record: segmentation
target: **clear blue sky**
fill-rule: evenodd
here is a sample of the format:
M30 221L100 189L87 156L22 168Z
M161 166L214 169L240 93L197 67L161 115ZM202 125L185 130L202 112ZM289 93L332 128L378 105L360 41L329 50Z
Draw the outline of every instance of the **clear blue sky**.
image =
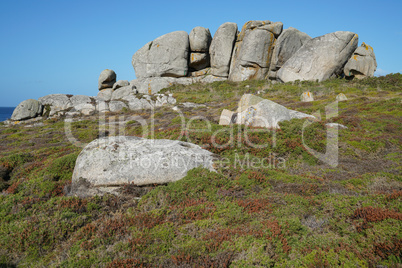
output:
M28 0L1 0L0 5L0 57L1 61L0 106L15 106L23 100L31 98L36 99L45 95L55 93L80 94L93 96L97 94L97 82L100 72L107 68L115 70L118 79L131 80L136 77L131 63L131 56L145 44L159 36L173 31L182 30L189 32L196 26L208 27L213 35L219 26L225 22L236 22L240 30L244 23L250 20L267 20L284 22L284 29L292 26L314 37L340 30L356 32L359 36L359 46L363 41L373 47L377 58L379 74L402 72L402 56L399 50L402 43L402 0L388 1L269 1L265 0L245 1L227 0L182 1L144 1Z

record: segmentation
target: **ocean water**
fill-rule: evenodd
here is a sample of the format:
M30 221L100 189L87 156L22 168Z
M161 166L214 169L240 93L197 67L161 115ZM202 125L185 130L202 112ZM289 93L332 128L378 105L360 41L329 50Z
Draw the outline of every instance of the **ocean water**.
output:
M13 112L15 108L16 107L0 107L0 122L7 120L5 119L10 119Z

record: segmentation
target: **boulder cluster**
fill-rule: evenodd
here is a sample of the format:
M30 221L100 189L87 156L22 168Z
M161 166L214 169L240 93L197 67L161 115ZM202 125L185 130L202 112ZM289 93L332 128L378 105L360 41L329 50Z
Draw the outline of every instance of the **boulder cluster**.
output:
M197 27L192 30L189 35L184 31L173 32L159 37L145 45L133 55L132 62L137 78L129 83L134 86L141 92L148 90L150 94L158 91L162 88L174 84L190 84L196 82L209 82L225 80L238 81L267 79L282 82L289 82L299 80L322 81L332 77L343 76L361 78L373 76L377 66L375 56L372 48L364 43L358 48L358 34L345 31L340 31L313 38L302 32L292 27L284 30L282 22L260 21L247 21L239 33L237 24L228 22L221 25L212 38L209 29Z

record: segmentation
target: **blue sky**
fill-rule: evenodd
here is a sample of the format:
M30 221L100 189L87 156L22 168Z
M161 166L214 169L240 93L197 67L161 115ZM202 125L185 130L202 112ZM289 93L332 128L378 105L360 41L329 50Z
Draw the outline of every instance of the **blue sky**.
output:
M100 72L107 68L115 70L118 79L129 80L136 78L131 62L132 55L145 44L159 36L174 31L183 30L189 32L196 26L208 27L213 35L219 26L225 22L236 22L240 30L244 23L250 20L263 20L280 21L284 23L284 28L294 27L314 37L340 30L356 32L359 36L359 45L364 42L372 46L377 58L379 74L402 72L402 56L398 49L402 43L402 21L400 13L402 9L402 0L388 1L260 1L212 1L208 0L200 1L130 1L42 0L0 0L0 57L1 61L0 68L1 79L0 86L0 106L15 106L23 100L31 98L36 99L42 96L55 93L80 94L93 96L97 94L97 82Z

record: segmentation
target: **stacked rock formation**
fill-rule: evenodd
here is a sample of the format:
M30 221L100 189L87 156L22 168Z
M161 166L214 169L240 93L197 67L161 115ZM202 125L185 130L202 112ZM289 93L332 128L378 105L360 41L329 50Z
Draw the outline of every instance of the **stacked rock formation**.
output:
M270 21L250 21L245 24L237 38L232 57L230 68L229 80L234 81L241 81L254 79L261 80L266 78L269 70L273 50L276 39L281 33L284 25L280 22L273 23Z
M246 22L239 33L236 23L227 22L220 26L211 40L211 35L208 29L201 27L196 27L191 31L189 36L184 32L174 32L160 37L148 43L134 54L132 62L137 78L130 82L140 92L154 93L165 87L175 84L189 84L197 82L210 82L226 80L235 81L270 79L282 82L289 82L299 80L321 81L333 77L346 75L361 78L369 76L373 76L376 66L375 56L372 48L364 44L357 50L358 38L356 33L340 31L313 38L291 27L283 31L283 22L257 21Z
M207 74L209 70L210 64L210 60L209 49L212 39L209 29L202 27L196 27L190 32L189 37L190 51L191 49L190 57L189 61L190 75L195 77Z

